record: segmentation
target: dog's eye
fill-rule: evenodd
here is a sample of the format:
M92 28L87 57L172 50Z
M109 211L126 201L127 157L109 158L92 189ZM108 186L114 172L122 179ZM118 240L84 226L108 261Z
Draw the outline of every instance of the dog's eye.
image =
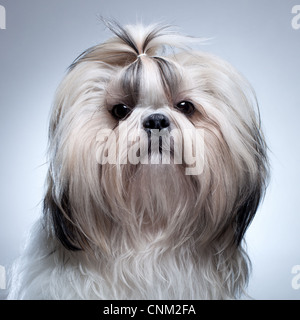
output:
M127 106L123 104L118 104L113 107L112 112L113 116L120 120L125 118L131 111L131 109Z
M182 101L178 103L175 107L183 113L187 115L189 115L193 114L193 113L195 109L194 105L191 102L187 101Z

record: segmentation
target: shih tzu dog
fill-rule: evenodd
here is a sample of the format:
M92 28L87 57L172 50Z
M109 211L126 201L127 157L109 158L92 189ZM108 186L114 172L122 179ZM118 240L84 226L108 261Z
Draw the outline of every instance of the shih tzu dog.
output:
M249 276L250 261L243 247L244 234L254 216L265 191L268 174L267 148L261 129L256 98L251 86L231 65L212 55L191 50L189 46L196 39L178 34L161 25L142 26L138 25L122 27L117 22L105 22L115 37L83 52L72 64L57 91L51 116L49 134L49 166L43 216L34 226L24 252L14 267L10 299L235 299L243 296Z

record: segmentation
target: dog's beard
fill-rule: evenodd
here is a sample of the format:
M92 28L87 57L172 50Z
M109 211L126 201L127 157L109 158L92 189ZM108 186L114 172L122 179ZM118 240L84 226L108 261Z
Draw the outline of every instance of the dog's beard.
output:
M150 233L170 229L175 236L178 225L182 226L182 212L194 214L194 210L189 210L195 206L196 188L192 178L184 174L184 169L177 165L140 165L122 165L118 168L109 166L102 167L101 175L103 190L109 200L110 212L117 221L124 226L129 228L133 232L133 236L141 235L140 232ZM186 227L189 226L191 219L186 215L185 220ZM117 184L123 187L116 188Z
M97 137L97 162L99 162L101 191L104 197L108 211L115 221L128 231L129 238L133 238L131 245L133 247L140 243L137 238L141 236L152 237L157 233L161 233L161 241L168 241L177 237L179 244L193 235L197 225L196 220L200 218L198 214L199 180L187 170L202 170L203 162L199 160L203 155L203 140L202 131L196 132L195 128L189 123L190 128L185 133L177 127L169 130L152 130L151 132L140 129L140 116L132 114L130 121L121 122L118 127L113 130L100 130ZM195 152L202 152L201 157L193 163L196 158ZM195 133L194 139L189 138Z

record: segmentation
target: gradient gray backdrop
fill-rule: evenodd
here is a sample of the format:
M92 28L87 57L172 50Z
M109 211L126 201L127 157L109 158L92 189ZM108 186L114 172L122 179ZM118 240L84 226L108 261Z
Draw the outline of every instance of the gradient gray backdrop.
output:
M271 152L272 178L265 200L247 234L248 249L253 265L253 271L249 286L249 292L255 299L300 299L300 291L292 288L292 267L300 264L300 187L300 31L292 28L292 7L300 1L274 0L147 0L63 0L0 0L0 4L6 8L7 30L0 30L0 137L1 141L0 176L0 264L7 268L18 255L25 238L25 232L39 215L46 169L45 158L49 112L55 90L72 60L85 49L106 39L111 35L97 19L97 15L117 18L121 23L150 22L163 21L179 26L183 32L191 35L214 38L202 49L216 54L227 60L240 70L251 82L257 93L264 128ZM7 290L0 290L0 298L5 296Z

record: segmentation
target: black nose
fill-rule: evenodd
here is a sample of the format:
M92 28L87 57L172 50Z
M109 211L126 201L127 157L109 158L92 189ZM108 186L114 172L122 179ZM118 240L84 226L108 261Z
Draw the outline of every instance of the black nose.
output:
M166 128L170 126L170 123L169 118L162 114L156 113L154 114L152 114L145 119L143 123L144 128L147 129L156 129L160 130L164 128Z

